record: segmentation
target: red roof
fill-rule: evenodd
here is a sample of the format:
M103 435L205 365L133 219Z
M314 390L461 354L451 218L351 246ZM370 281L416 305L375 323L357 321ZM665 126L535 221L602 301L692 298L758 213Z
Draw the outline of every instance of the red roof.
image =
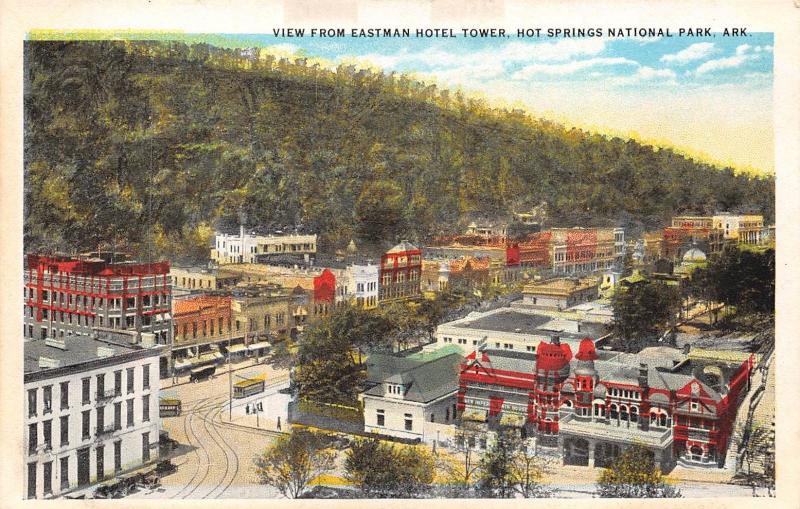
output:
M542 369L550 371L554 371L559 370L569 363L572 358L572 352L570 347L567 343L555 344L549 342L541 341L536 350L536 370Z
M586 361L592 361L598 358L595 348L594 342L589 338L585 338L580 341L579 350L575 357L579 360Z

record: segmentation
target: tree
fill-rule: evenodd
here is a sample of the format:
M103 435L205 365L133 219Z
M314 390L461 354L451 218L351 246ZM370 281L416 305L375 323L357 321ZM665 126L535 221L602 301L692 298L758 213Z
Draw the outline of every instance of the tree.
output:
M523 446L516 450L512 458L511 468L509 473L511 484L515 492L526 498L546 498L551 496L552 490L546 487L542 482L544 475L551 467L552 461L548 460Z
M448 498L468 496L477 483L481 476L481 463L480 458L474 451L476 437L481 431L469 429L466 422L457 428L456 434L451 453L446 453L437 457L437 468L447 480L445 490Z
M299 344L298 364L293 381L301 397L320 402L334 402L351 403L355 401L358 388L365 378L365 368L362 362L362 349L379 349L392 329L392 324L383 316L372 310L365 310L352 306L345 306L332 313L310 328Z
M335 456L333 452L324 448L324 442L321 436L311 432L293 429L291 434L279 437L273 445L264 453L255 459L256 470L261 482L273 486L284 496L288 498L296 498L304 492L311 481L323 473L333 469Z
M673 326L677 314L680 308L681 298L679 290L675 287L659 282L644 280L630 284L627 288L620 288L612 298L614 316L612 327L615 333L622 341L621 348L631 351L638 351L652 340L662 331Z
M542 498L550 496L551 490L545 487L541 482L549 463L532 451L528 450L527 442L511 431L502 431L497 434L496 441L483 456L480 466L480 474L479 489L485 496L500 498L510 498L518 494L526 498Z
M365 495L376 497L393 497L414 498L423 495L430 489L434 474L434 459L430 452L421 447L399 447L374 439L357 441L348 451L345 462L345 476Z
M603 498L676 498L681 497L681 491L667 483L659 468L656 467L651 453L645 447L638 445L633 445L616 458L610 466L603 469L597 481L597 494Z
M712 259L705 271L704 279L714 300L736 307L737 314L745 315L774 314L775 284L775 253L773 249L758 251L729 247L724 250L718 257Z

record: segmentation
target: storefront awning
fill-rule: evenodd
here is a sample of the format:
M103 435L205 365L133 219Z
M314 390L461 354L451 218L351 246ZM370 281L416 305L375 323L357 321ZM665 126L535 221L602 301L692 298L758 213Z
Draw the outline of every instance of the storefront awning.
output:
M470 410L466 410L462 415L462 420L468 421L479 422L486 422L487 420L485 411Z
M247 350L247 346L243 344L235 344L228 347L227 348L227 349L229 353L235 353Z
M191 367L193 364L192 359L180 359L175 361L175 369L185 369Z
M257 342L251 344L246 348L251 351L267 348L271 347L271 344L268 342Z
M500 426L519 427L523 427L525 423L525 417L518 414L514 414L504 413L500 419Z
M200 364L204 363L211 362L223 359L223 355L218 352L211 352L202 354L194 360L194 364Z

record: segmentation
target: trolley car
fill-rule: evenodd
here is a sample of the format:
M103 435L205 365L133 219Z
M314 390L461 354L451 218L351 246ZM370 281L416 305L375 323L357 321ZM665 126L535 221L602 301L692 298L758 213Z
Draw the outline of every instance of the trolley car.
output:
M265 382L263 378L252 378L236 382L233 387L233 398L238 399L245 398L265 391Z
M180 416L181 412L181 400L174 398L161 398L159 401L159 415L162 417L171 417Z

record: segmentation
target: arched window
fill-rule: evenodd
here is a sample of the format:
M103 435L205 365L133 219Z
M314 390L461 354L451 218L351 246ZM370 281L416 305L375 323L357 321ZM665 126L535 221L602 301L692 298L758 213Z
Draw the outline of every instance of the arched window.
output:
M611 404L609 407L609 417L612 419L617 419L618 417L618 409L616 404Z
M623 421L628 421L628 407L625 405L621 405L620 408L620 420Z
M634 406L633 405L630 409L630 421L634 423L638 423L638 408Z

